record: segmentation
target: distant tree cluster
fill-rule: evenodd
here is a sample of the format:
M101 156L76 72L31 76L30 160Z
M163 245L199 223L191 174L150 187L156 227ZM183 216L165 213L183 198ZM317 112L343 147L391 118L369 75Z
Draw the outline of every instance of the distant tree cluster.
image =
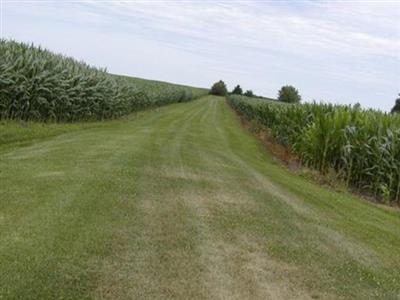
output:
M292 86L288 85L284 86L279 90L278 96L278 100L283 102L292 103L298 103L301 101L301 97L297 89Z
M243 94L243 90L240 85L236 85L234 89L232 90L230 94L241 95L243 95L249 97L259 97L255 95L252 91L253 90L246 90Z
M223 96L227 95L228 91L227 90L226 84L221 80L217 81L219 82L214 83L210 91L210 94L214 95Z
M297 89L293 86L289 85L284 85L286 86L282 86L278 93L278 101L289 103L300 103L302 98ZM217 81L219 82L214 83L210 91L210 94L222 96L227 96L228 92L226 84L221 80ZM275 100L273 99L255 95L252 90L246 90L244 93L242 88L238 83L234 88L229 94L236 95L242 95L247 97L267 99L270 100ZM391 111L392 114L396 113L400 113L400 92ZM360 105L358 102L354 107L359 107Z
M244 96L251 97L255 97L254 92L253 94L252 90L247 90L244 94Z
M279 91L278 100L283 102L292 103L297 103L301 101L301 97L297 89L292 86L288 85L282 87ZM247 90L244 92L240 85L236 85L234 89L230 92L230 94L239 95L243 95L247 97L258 98L266 98L264 97L255 95L252 90Z
M243 93L243 91L241 87L239 86L241 85L237 85L232 91L231 94L240 95L244 94Z
M297 89L289 85L287 85L282 87L279 91L278 98L279 101L290 103L298 103L301 101L301 97ZM227 85L221 80L217 81L219 82L214 83L210 91L210 94L224 96L228 94ZM254 94L252 90L246 90L244 93L242 88L238 83L229 94L236 95L242 95L247 97L258 98L273 100L274 99L267 98ZM400 107L400 102L399 105Z

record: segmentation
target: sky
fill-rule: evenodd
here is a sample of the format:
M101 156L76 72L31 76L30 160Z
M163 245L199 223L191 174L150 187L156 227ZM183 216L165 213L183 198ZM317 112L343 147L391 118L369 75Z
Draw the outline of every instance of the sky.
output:
M94 1L72 0L62 1L36 0L0 0L1 18L1 37L39 45L52 51L70 56L114 73L203 87L209 87L219 79L225 80L230 90L237 84L258 94L268 97L276 97L280 87L289 84L297 88L305 101L321 101L345 104L359 103L363 106L387 111L391 109L400 90L400 1L340 0L245 1L241 0L222 1L200 0L146 0L128 1L102 0Z

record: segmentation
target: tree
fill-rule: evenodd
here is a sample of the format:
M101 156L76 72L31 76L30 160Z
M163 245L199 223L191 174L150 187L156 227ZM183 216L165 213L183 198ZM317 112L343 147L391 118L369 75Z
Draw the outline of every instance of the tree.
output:
M301 97L297 89L292 86L288 85L285 86L284 86L279 90L278 99L280 101L290 103L298 103L301 101Z
M215 83L214 83L210 91L210 94L214 95L225 96L227 93L227 88L225 83L221 80Z
M245 96L250 97L254 97L254 95L252 91L253 90L247 90L244 94Z
M237 85L232 91L231 94L233 94L242 95L243 93L243 91L241 87L239 86L241 85Z
M396 99L395 104L391 111L391 113L400 113L400 92L399 94L399 98Z

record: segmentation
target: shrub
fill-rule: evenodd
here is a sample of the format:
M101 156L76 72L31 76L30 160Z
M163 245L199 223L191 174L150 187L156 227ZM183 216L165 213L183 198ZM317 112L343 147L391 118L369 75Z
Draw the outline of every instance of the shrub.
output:
M391 111L391 113L400 113L400 98L399 96L399 98L397 98L394 106ZM400 96L400 93L399 95Z
M225 83L221 80L215 83L214 83L210 91L210 94L215 95L223 96L227 95L227 88Z
M241 85L237 85L232 91L231 94L242 95L243 93L243 91L241 87L239 86Z
M288 85L287 86L283 86L279 91L278 96L278 100L283 102L292 103L298 103L301 101L301 97L299 94L298 90L292 86Z
M255 96L253 92L251 91L253 90L247 90L244 94L244 96L249 97L254 97Z

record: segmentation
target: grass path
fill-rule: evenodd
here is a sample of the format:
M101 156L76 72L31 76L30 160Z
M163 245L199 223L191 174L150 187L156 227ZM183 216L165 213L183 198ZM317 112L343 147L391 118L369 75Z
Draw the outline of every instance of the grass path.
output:
M24 146L8 147L0 151L0 299L153 299L157 298L206 299L400 299L400 212L364 202L347 195L331 192L290 173L273 160L261 145L242 128L238 119L222 99L210 96L186 104L175 104L145 112L130 120L112 121L97 127L69 132Z

